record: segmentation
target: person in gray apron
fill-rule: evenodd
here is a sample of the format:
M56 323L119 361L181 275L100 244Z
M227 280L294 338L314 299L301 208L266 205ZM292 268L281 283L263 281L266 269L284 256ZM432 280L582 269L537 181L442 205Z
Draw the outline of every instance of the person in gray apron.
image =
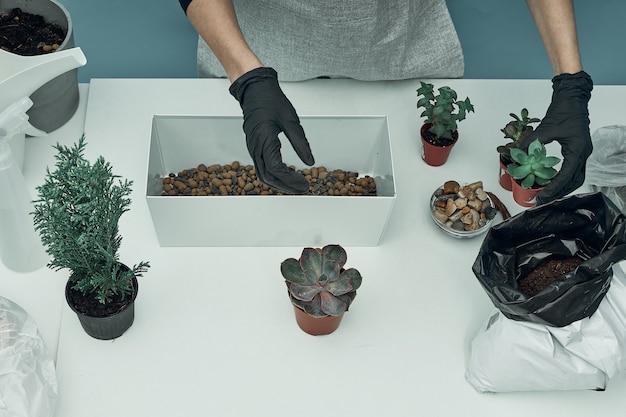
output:
M247 146L260 180L273 188L289 193L307 192L309 182L282 163L278 134L283 131L302 161L310 166L314 164L314 158L294 108L279 86L279 81L297 81L320 77L351 78L361 80L394 80L414 78L461 78L464 70L463 51L444 0L178 0L199 34L198 51L198 74L202 77L228 77L231 82L229 91L240 103L243 113ZM585 162L591 151L587 105L593 83L588 75L582 71L578 50L572 0L557 0L547 3L541 0L527 0L555 70L552 103L536 133L543 143L558 139L563 148L564 160L560 173L539 197L537 201L546 202L571 192L583 183Z

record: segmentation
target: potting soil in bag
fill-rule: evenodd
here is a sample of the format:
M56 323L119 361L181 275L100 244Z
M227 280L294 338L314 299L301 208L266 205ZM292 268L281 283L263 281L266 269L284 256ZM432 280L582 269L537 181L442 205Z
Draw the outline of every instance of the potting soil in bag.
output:
M57 396L57 383L54 363L32 318L19 306L6 298L0 297L0 416L13 417L50 417L54 415Z
M615 125L598 128L592 135L593 151L588 159L586 167L586 178L593 191L600 191L612 200L621 211L626 213L626 126Z
M472 268L475 275L495 306L509 319L560 327L592 315L609 289L612 275L611 265L626 259L626 217L613 202L601 193L573 195L529 209L494 226L487 233ZM545 260L562 258L580 256L584 261L562 279L552 283L532 297L521 291L519 281Z
M470 355L466 368L465 379L479 392L488 393L523 391L590 390L604 390L610 380L626 370L626 276L620 266L616 264L611 287L594 314L563 327L556 327L508 319L500 311L496 311L485 323L471 342Z

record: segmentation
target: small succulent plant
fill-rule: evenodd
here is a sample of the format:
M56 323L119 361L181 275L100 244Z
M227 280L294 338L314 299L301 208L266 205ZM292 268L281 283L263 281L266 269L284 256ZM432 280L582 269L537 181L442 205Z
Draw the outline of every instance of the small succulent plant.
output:
M544 145L536 138L529 146L527 152L517 148L511 148L511 158L514 162L507 166L507 172L511 175L514 180L521 180L520 185L524 188L528 189L532 188L536 185L541 187L547 185L558 172L554 167L560 162L560 158L552 156L548 156Z
M509 113L513 120L509 121L501 131L505 137L512 140L505 145L497 146L497 150L506 161L510 162L510 149L517 147L518 143L530 134L534 129L531 124L540 122L542 120L538 118L530 118L528 110L523 108L519 116L513 113Z
M448 86L443 86L438 89L439 94L435 96L433 84L421 82L421 86L417 91L418 95L417 108L425 108L419 117L426 117L425 122L433 124L429 131L437 137L449 139L453 139L453 132L457 130L457 124L466 118L468 112L473 112L474 108L468 97L462 101L457 101L457 92ZM457 110L455 114L455 107Z
M290 258L281 263L281 272L286 281L292 303L313 317L338 316L347 311L356 294L356 290L361 286L362 278L358 270L353 268L347 269L343 268L347 260L346 251L339 245L327 245L320 249L307 247L303 249L300 259Z

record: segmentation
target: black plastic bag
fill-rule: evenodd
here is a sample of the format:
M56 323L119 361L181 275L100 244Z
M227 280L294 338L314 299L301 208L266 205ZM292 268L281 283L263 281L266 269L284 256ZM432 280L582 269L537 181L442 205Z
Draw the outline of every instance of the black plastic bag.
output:
M609 198L599 193L574 195L529 209L491 228L485 237L472 268L474 273L496 307L509 319L560 327L593 315L609 288L612 275L612 265L626 259L626 217ZM586 260L562 280L553 283L534 296L529 297L519 289L518 282L543 261L552 257L565 257L574 255L580 256Z

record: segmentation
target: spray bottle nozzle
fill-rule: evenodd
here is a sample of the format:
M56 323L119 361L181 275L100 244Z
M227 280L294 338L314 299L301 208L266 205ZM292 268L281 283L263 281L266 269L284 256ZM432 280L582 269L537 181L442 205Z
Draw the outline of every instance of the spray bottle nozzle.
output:
M26 112L33 104L30 98L24 97L13 103L0 113L0 170L7 169L14 162L14 157L8 144L11 139L19 135L28 134L32 136L46 136L46 133L34 127L28 122L29 118Z
M10 105L0 113L0 140L4 140L7 141L15 135L22 133L28 134L32 136L46 136L46 133L32 126L28 121L29 117L25 112L34 104L29 97L23 97Z

